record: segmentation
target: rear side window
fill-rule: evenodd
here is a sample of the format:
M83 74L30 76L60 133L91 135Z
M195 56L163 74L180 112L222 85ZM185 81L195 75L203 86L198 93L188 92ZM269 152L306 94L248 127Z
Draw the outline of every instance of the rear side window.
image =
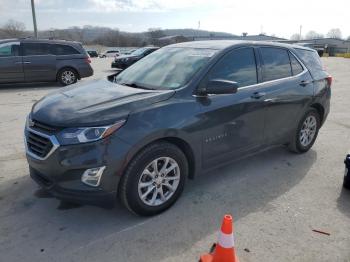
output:
M260 51L263 63L263 81L269 81L273 80L287 77L292 76L292 72L289 58L288 51L284 49L271 47L260 47Z
M50 55L49 44L43 43L24 43L23 46L23 51L25 56L43 55Z
M6 43L0 44L0 57L18 56L19 54L19 44L18 42L14 43L13 42L11 43Z
M54 44L53 46L52 44L52 53L55 55L67 55L80 54L76 49L71 46L67 45L58 44Z
M322 71L323 71L322 64L318 54L316 51L309 50L296 48L295 50L297 55L299 56L302 61L306 66L310 72L313 77L317 76L321 70Z
M303 68L299 61L297 60L293 54L289 53L290 59L292 70L293 75L297 75L301 73L303 70Z
M253 48L240 48L230 52L221 59L214 67L211 71L209 75L210 79L220 79L233 81L237 82L239 87L245 86L252 85L257 83L257 74L255 58L254 52Z

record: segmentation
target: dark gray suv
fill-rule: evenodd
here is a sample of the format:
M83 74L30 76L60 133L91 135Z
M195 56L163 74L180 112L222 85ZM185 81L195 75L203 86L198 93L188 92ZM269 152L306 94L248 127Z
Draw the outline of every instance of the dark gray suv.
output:
M41 40L27 38L29 39L14 39L0 40L0 84L28 82L42 82L57 81L64 85L74 84L79 79L93 75L93 70L90 64L90 58L80 43L61 40Z
M160 212L171 206L181 194L186 180L247 154L260 151L274 145L287 145L292 152L301 153L308 151L315 142L319 129L325 121L330 109L331 84L332 78L323 69L317 51L298 46L258 42L236 41L204 41L182 43L164 47L147 56L120 73L106 79L98 80L74 87L67 87L43 98L34 105L28 117L25 129L26 151L31 176L37 183L60 199L96 204L114 202L118 196L129 210L142 215L152 215Z

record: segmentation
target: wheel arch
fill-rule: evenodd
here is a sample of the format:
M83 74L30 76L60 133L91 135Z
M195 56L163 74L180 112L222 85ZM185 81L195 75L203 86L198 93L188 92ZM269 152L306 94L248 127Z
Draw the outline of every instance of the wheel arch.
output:
M166 137L161 137L152 139L145 142L138 146L133 148L129 154L128 154L125 167L124 166L123 171L125 170L133 158L142 150L148 146L155 143L160 142L167 142L172 144L178 147L185 155L188 162L189 169L189 173L188 178L193 179L197 170L198 165L199 165L198 161L198 157L196 157L194 149L191 146L185 139L179 137L173 136L164 136Z
M321 125L323 124L324 120L325 109L324 108L321 104L317 103L312 104L310 107L316 109L319 114L320 118Z

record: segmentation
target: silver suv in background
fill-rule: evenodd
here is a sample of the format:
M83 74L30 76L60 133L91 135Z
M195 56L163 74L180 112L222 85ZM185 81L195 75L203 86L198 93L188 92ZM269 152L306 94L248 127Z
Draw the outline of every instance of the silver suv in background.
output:
M57 81L64 85L69 85L75 83L79 79L93 75L93 70L90 64L91 62L89 56L80 43L62 40L30 39L12 39L0 40L0 84L28 82L53 82Z

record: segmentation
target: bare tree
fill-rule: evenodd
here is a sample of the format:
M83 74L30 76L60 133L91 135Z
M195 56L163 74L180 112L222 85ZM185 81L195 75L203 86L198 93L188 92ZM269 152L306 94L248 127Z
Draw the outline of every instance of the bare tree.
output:
M294 34L290 37L290 40L301 40L300 34L296 33Z
M328 37L331 38L337 38L341 39L342 38L342 34L340 29L338 28L333 28L332 30L331 28L327 34Z
M312 30L310 31L305 35L305 39L313 39L324 38L324 35L315 31Z
M149 28L147 34L147 35L150 39L151 44L156 45L160 45L159 41L158 39L165 36L165 35L161 28Z
M20 37L24 35L25 27L24 23L10 19L3 25L2 30L6 37Z

